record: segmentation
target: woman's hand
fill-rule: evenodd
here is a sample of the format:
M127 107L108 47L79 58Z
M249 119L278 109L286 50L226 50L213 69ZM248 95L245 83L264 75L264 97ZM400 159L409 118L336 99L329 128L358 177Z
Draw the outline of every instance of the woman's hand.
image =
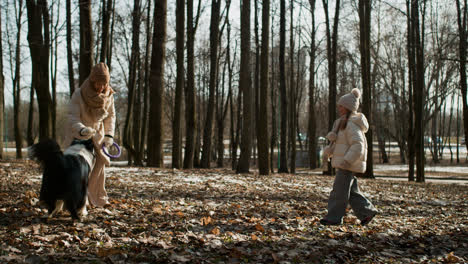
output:
M93 128L87 127L85 127L81 129L80 132L79 132L82 137L86 139L91 139L89 138L93 137L96 132Z
M103 143L104 143L106 148L108 149L112 146L114 142L113 137L109 135L105 135L104 140L103 138Z

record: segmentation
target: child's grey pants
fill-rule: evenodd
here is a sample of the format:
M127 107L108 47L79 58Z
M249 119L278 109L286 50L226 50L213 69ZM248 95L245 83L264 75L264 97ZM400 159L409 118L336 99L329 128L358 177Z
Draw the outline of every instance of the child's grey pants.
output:
M348 202L353 210L358 219L362 220L368 216L373 215L378 211L373 205L360 191L358 186L357 179L353 174L353 172L345 170L337 169L332 191L329 198L328 205L328 213L325 219L331 222L340 223L342 222Z

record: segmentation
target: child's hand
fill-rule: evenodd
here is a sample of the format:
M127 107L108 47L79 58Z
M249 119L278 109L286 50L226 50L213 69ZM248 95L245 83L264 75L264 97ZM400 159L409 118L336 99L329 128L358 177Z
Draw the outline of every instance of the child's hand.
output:
M338 165L340 166L337 166L343 169L347 169L351 167L351 165L346 160L342 160Z

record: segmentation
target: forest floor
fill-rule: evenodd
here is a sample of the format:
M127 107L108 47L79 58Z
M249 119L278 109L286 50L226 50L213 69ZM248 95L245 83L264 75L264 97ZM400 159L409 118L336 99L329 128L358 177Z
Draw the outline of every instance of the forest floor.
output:
M108 169L106 185L111 204L103 208L90 208L88 216L80 222L72 222L67 212L52 219L45 219L46 211L38 206L38 200L41 178L39 167L32 161L12 161L0 163L0 263L375 263L468 263L468 186L460 184L432 183L414 183L376 179L359 179L360 188L381 212L368 226L361 226L350 209L341 226L321 226L319 220L326 212L327 200L334 178L304 171L297 175L277 174L266 177L255 173L238 175L223 169L199 170L181 170L123 167L112 167Z

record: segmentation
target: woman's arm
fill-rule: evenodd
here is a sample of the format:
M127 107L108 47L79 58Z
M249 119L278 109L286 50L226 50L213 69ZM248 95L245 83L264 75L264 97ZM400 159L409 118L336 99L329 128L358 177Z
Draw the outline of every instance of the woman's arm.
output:
M116 117L115 115L114 98L115 97L111 96L111 102L107 110L108 112L108 116L103 120L104 124L104 129L105 135L109 135L113 137L114 137L115 123Z
M74 138L83 139L89 138L89 136L84 136L80 133L86 126L82 123L81 119L80 102L80 89L78 89L73 93L68 110L68 119L71 125L71 131L72 135Z

